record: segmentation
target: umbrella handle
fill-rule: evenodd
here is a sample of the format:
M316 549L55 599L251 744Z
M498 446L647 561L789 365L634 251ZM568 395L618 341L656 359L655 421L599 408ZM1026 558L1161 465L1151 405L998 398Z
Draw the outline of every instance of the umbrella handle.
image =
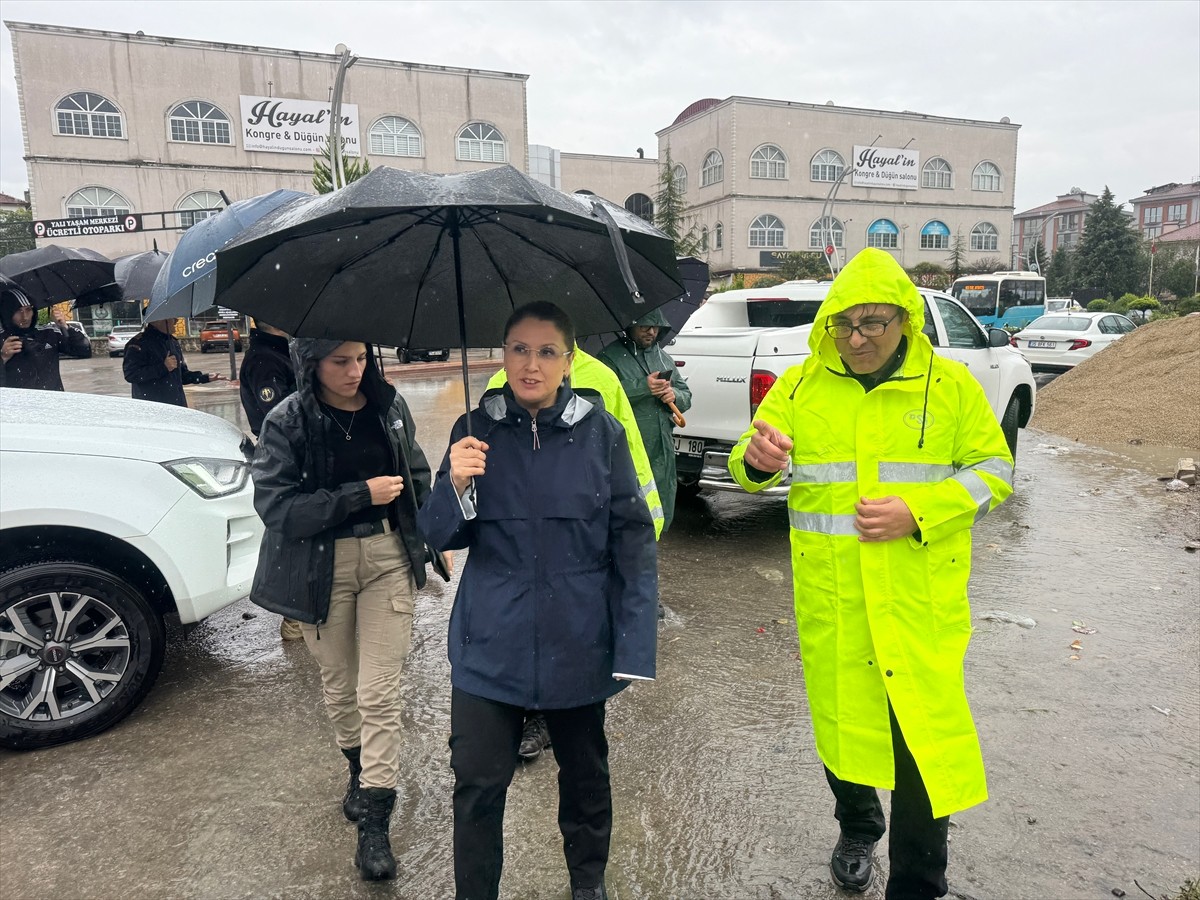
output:
M686 420L676 405L668 400L667 405L672 414L672 418L675 426L681 428L686 426Z

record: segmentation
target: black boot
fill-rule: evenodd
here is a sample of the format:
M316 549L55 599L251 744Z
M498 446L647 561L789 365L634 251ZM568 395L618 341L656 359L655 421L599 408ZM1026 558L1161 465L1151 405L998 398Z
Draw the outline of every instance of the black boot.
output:
M395 790L388 788L362 788L361 793L366 802L365 812L358 822L358 841L355 863L363 880L374 881L395 879L396 866L389 839L390 820L395 804Z
M349 763L349 778L342 806L346 819L352 822L356 822L360 820L366 809L366 802L360 787L360 780L362 769L360 758L361 746L341 750Z
M527 712L519 746L519 754L522 759L528 762L535 760L541 755L543 751L551 746L549 731L545 717L539 712Z

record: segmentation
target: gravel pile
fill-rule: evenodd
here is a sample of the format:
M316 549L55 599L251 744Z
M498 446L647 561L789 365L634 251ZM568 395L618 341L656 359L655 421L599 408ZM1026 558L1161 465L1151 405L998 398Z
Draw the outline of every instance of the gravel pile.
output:
M1145 444L1198 450L1200 441L1200 314L1156 321L1141 327L1056 379L1038 392L1033 427L1079 441L1112 444L1139 441Z

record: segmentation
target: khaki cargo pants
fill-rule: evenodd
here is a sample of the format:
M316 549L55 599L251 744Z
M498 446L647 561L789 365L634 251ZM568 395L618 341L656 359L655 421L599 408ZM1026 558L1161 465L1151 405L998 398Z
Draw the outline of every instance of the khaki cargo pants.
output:
M401 739L400 685L402 668L411 644L415 584L407 555L395 531L376 535L337 539L328 619L318 627L302 622L304 641L320 667L326 711L333 726L338 747L345 749L361 746L362 787L393 788L397 785Z

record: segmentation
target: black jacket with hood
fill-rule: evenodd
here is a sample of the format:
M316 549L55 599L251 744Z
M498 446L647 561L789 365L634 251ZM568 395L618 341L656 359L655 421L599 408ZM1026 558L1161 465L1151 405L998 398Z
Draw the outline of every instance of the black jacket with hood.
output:
M325 413L317 399L316 371L318 362L344 342L333 339L291 339L290 348L297 375L297 391L278 404L264 419L252 465L256 510L266 526L250 599L266 609L317 626L327 620L333 579L335 542L326 532L341 525L352 514L372 505L366 481L330 484L335 449L343 437L333 419ZM404 489L389 506L388 519L409 558L417 587L425 585L426 545L416 523L417 510L429 494L431 475L426 457L416 442L414 423L406 402L378 371L368 345L368 362L360 385L370 412L379 417L393 454L393 471L386 473L404 477Z
M131 384L131 394L133 398L165 403L187 407L187 402L183 384L208 383L208 374L190 371L185 362L181 345L173 335L167 334L148 323L139 334L129 340L124 350L123 371L125 380ZM164 363L168 355L174 355L178 362L177 368L169 372Z
M82 332L65 327L65 333L56 325L36 326L36 318L29 328L18 328L12 320L17 310L30 304L23 293L10 289L0 294L0 344L12 337L21 338L22 350L13 355L7 363L0 364L0 387L64 391L59 368L59 354L75 358L90 358L92 351L91 344Z

